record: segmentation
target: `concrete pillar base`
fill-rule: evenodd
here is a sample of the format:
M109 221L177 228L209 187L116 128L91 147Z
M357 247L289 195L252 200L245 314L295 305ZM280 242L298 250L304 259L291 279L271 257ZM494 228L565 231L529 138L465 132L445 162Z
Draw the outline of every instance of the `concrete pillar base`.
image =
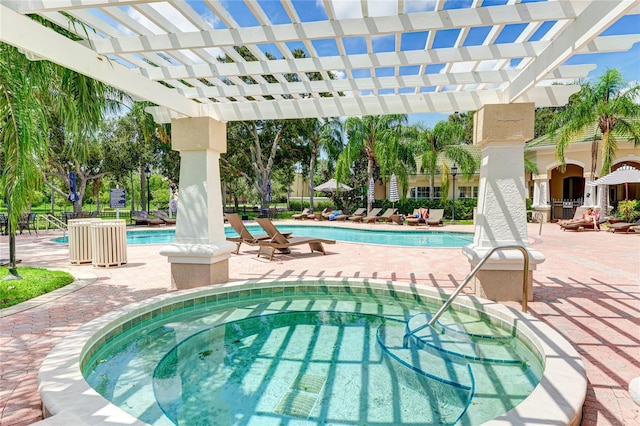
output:
M498 302L507 301L513 301L522 302L524 260L522 254L519 250L499 250L491 255L472 279L469 286L477 296ZM533 272L539 263L544 262L545 258L540 252L526 248L530 264L527 273L527 280L528 284L527 301L533 301ZM491 249L470 245L463 247L463 252L468 258L471 269L475 268L478 264Z
M487 270L483 269L478 271L470 283L470 287L475 294L480 297L497 302L508 301L516 301L521 302L523 293L523 271L509 270ZM528 290L527 301L533 301L533 270L528 271Z
M194 288L227 282L229 278L229 258L231 253L235 251L237 245L226 240L208 244L191 244L177 243L163 247L160 251L161 255L167 256L171 266L171 288L179 290Z
M206 264L171 263L171 288L178 290L188 289L228 282L229 274L228 259L216 263Z

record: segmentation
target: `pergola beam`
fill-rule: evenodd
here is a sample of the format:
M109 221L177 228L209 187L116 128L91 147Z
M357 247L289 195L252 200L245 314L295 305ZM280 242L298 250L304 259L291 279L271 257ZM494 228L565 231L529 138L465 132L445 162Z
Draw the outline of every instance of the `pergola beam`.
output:
M110 85L137 97L168 107L186 116L203 116L204 110L200 104L186 98L174 90L165 87L142 76L135 71L124 67L71 40L0 4L0 41L7 43L38 57L49 60L60 65Z
M619 0L614 2L610 1L592 1L588 6L558 37L551 41L550 45L539 55L509 84L504 93L503 102L509 103L520 97L530 88L535 86L545 75L568 59L574 54L586 46L614 22L637 5L637 0Z
M327 21L307 22L303 25L293 24L225 29L212 29L208 31L184 32L177 35L172 33L164 34L135 36L96 40L94 48L97 52L105 55L152 50L194 49L213 46L223 47L258 44L268 40L272 43L282 43L309 40L319 40L334 37L365 37L371 35L371 28L376 28L378 35L407 32L428 31L432 33L439 30L454 28L470 28L476 26L500 26L525 22L533 22L576 18L584 1L573 8L563 6L562 2L530 3L474 9L461 9L416 13L409 15L403 15Z

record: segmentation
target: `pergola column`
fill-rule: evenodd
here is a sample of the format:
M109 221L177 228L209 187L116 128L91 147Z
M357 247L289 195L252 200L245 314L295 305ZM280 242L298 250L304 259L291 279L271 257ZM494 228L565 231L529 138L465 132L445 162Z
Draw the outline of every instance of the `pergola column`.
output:
M481 163L477 213L475 227L474 243L463 248L472 269L493 247L507 245L519 245L528 249L530 261L527 276L529 284L528 300L533 300L532 280L536 265L544 261L544 256L538 252L527 248L528 243L525 200L526 194L524 167L524 143L533 138L534 122L534 103L511 104L486 105L476 112L474 120L474 143L481 147ZM496 301L522 301L523 262L522 253L516 249L494 253L471 282L472 290L479 296Z
M549 202L549 178L547 174L533 176L534 186L532 205L534 210L542 212L544 216L544 222L548 222L550 219L550 214L551 206Z
M224 233L219 159L221 153L226 153L226 124L207 117L172 119L172 148L180 152L181 162L179 189L179 202L174 243L162 248L160 254L167 256L171 266L172 288L183 289L227 282L229 277L228 260L236 245L227 241Z
M596 190L596 186L590 184L595 180L591 172L585 172L584 174L585 184L584 191L583 206L590 207L596 207L598 202L596 195L597 191Z

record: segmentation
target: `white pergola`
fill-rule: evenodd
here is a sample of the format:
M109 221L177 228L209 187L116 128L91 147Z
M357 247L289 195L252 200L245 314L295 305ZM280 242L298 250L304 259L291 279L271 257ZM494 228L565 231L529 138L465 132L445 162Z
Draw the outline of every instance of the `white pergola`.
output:
M181 205L174 244L162 250L172 264L172 278L184 287L227 281L228 259L235 246L226 242L223 230L218 158L226 149L226 122L243 120L476 111L475 141L483 148L475 242L464 250L472 266L493 246L505 244L528 245L524 203L523 145L532 137L533 107L564 105L579 86L566 83L585 77L596 65L564 65L573 55L625 51L640 41L640 35L602 35L611 26L626 15L640 14L639 0L574 0L525 2L517 0L314 0L231 1L143 0L0 0L0 41L16 46L32 60L46 59L106 83L157 105L150 109L157 122L172 122L172 147L181 152ZM500 256L489 269L479 280L509 285L523 258L518 254ZM73 39L60 34L29 18L27 13L40 16L73 34ZM533 268L545 258L531 250ZM242 56L235 48L244 47L253 57ZM482 290L478 292L497 301L504 295L490 296Z
M596 0L523 2L511 0L493 1L504 5L484 6L482 0L457 1L375 0L258 1L114 0L1 0L0 5L0 40L16 46L34 58L44 58L99 80L165 108L163 120L180 117L210 117L218 121L411 113L469 111L480 109L483 105L532 102L539 106L563 105L576 86L550 84L583 78L594 68L590 65L562 66L572 55L629 50L640 35L606 36L599 35L624 15L640 13L637 0ZM79 41L74 41L34 22L25 14L36 14L72 32ZM235 46L245 46L255 59L248 61L237 53ZM306 58L294 58L293 49L303 49ZM448 9L466 2L468 7ZM322 80L309 78L315 72ZM226 55L232 62L220 61Z

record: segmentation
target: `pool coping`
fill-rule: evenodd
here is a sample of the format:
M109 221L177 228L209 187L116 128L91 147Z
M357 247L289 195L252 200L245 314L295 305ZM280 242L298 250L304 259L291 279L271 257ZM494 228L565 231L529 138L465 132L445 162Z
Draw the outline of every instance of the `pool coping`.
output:
M52 349L42 364L38 376L39 390L43 404L44 424L62 424L89 425L106 423L116 425L142 425L146 424L125 412L104 398L88 385L81 373L81 363L86 357L86 352L110 331L122 328L127 321L162 307L208 295L263 288L306 286L338 286L342 284L370 289L374 292L396 292L419 296L430 301L442 300L448 294L441 290L392 281L367 279L310 279L262 280L233 282L155 296L147 300L122 307L89 322L77 329ZM487 315L498 321L515 326L522 337L529 340L543 356L544 370L540 383L526 399L515 408L484 424L491 425L563 424L580 425L587 386L586 372L581 357L568 341L549 326L531 316L500 304L473 296L460 295L452 305L458 309L466 310L471 308Z

